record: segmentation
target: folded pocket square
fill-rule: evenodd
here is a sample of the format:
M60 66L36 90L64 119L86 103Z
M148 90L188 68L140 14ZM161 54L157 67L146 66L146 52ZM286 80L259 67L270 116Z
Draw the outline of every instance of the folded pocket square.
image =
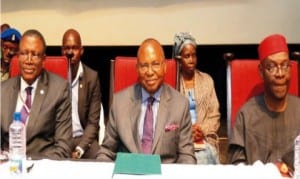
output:
M165 126L165 130L166 132L171 131L173 131L177 129L178 127L179 129L179 125L175 124L170 124Z

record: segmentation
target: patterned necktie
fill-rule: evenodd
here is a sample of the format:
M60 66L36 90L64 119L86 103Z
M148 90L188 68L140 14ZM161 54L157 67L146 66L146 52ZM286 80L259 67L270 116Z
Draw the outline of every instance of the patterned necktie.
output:
M26 121L28 116L30 112L31 106L31 95L32 87L30 86L25 89L26 93L26 100L21 110L21 120L25 125L26 123Z
M152 105L155 99L156 98L154 98L150 96L147 100L148 101L147 106L144 122L143 132L142 141L142 147L143 153L147 154L151 154L153 138L153 116Z

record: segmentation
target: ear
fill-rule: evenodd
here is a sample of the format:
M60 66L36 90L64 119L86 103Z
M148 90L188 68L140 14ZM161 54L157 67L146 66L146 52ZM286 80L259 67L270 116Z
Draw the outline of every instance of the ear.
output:
M80 56L82 56L84 52L84 49L81 45L81 49Z

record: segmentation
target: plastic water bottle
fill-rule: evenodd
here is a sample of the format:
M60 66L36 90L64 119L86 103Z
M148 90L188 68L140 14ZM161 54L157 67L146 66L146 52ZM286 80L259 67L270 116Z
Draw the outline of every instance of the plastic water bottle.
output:
M300 135L298 135L295 140L294 151L295 152L294 155L294 179L300 179Z
M10 167L10 171L12 174L19 175L25 173L25 169L26 151L26 133L25 126L21 120L21 117L19 112L15 112L13 121L9 128L9 149Z

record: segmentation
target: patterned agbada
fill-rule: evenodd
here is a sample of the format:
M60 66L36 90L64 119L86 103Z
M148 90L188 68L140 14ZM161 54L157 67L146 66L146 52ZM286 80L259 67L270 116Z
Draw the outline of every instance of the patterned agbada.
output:
M217 130L219 129L220 123L220 119L219 104L215 91L213 79L207 74L198 70L195 70L195 82L194 80L195 88L194 86L195 93L196 107L197 117L196 124L199 124L208 142L217 148L218 148L217 143ZM180 76L180 92L186 96L188 97L185 86L184 81L182 76Z
M242 107L237 116L235 125L232 131L232 134L229 140L229 161L227 162L235 164L239 163L252 164L256 161L259 160L265 163L271 162L274 163L279 161L290 162L285 159L291 158L290 154L293 154L293 146L294 140L300 133L300 112L299 108L300 104L300 100L297 96L287 95L288 105L284 112L272 112L268 110L264 102L263 95L252 98ZM294 164L289 163L290 166Z

